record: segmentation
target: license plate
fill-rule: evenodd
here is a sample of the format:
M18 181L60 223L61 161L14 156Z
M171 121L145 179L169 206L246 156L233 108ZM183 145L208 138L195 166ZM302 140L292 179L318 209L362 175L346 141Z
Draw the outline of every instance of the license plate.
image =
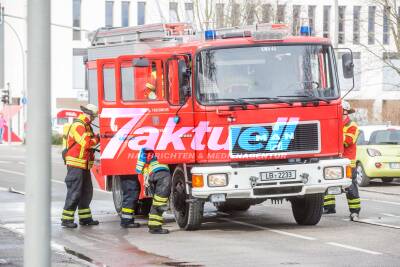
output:
M260 173L261 175L261 180L264 181L271 180L290 179L295 179L296 177L296 171L294 170L287 170L285 171L276 171L264 172Z
M390 163L389 166L390 164L390 168L395 169L400 169L400 163Z

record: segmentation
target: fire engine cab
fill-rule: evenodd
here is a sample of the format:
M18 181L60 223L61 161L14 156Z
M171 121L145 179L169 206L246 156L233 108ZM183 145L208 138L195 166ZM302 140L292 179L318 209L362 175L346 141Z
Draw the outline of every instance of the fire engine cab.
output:
M316 225L322 216L323 194L339 194L351 184L348 159L343 158L342 111L338 73L334 50L328 39L309 36L287 36L287 28L281 25L265 24L233 29L211 30L197 35L188 23L156 24L125 28L100 29L91 34L91 45L88 51L87 66L89 101L99 106L99 125L101 140L97 177L101 177L105 190L112 190L117 211L121 208L120 175L135 175L135 166L138 153L142 147L154 149L160 163L169 164L172 176L171 208L180 227L188 231L200 228L205 202L212 202L219 211L247 210L251 206L270 199L275 202L286 199L291 202L294 218L300 225ZM352 52L342 55L343 73L346 78L353 78ZM140 205L149 205L148 197L142 189Z

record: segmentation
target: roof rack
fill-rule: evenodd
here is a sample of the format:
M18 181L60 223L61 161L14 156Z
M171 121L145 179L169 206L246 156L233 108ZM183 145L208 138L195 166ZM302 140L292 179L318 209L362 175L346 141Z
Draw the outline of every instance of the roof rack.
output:
M194 36L194 31L192 25L188 23L160 23L156 24L150 24L131 27L111 28L100 28L96 31L88 34L88 38L91 42L91 46L98 46L112 44L117 44L133 42L159 41L162 40L181 40L185 37Z

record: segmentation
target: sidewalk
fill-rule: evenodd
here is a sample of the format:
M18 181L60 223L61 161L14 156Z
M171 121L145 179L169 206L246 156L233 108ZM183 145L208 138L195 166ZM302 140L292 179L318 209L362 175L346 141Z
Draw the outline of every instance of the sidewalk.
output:
M5 228L0 225L0 267L8 267L23 266L23 248L24 250L23 238L22 236ZM51 266L60 267L72 267L91 266L83 262L81 262L67 255L54 251L52 251L52 259Z

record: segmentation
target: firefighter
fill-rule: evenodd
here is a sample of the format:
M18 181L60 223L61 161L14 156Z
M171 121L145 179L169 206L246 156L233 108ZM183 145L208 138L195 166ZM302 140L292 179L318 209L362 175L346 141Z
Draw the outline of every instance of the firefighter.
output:
M350 187L346 189L346 195L350 212L350 220L355 221L359 220L359 214L361 209L361 205L356 179L357 172L356 171L356 141L359 134L359 130L357 124L353 121L352 121L348 115L355 112L355 111L346 100L342 102L343 110L343 134L344 150L343 157L350 159L351 162L350 165L352 169L352 183ZM325 195L324 200L324 213L329 214L336 213L335 204L335 195Z
M156 89L157 87L156 83L157 79L157 75L156 66L154 62L152 65L152 69L151 74L150 74L146 83L145 97L150 100L154 100L157 99Z
M62 226L69 228L76 228L77 224L73 222L76 209L78 208L79 224L84 226L91 225L96 225L100 224L97 220L93 220L89 205L92 199L93 191L90 170L94 162L94 148L99 142L99 136L94 134L90 123L97 117L98 109L95 105L89 104L80 108L84 113L80 115L72 123L67 134L65 160L67 167L67 174L65 180L67 188L67 194L62 217Z
M135 210L134 209L139 196L140 190L140 186L137 175L121 175L120 177L122 192L122 202L121 217L121 221L120 225L124 228L140 228L140 223L135 223L134 218L134 214Z
M169 234L168 230L162 228L163 220L162 213L168 209L167 204L171 189L171 177L168 165L159 163L155 155L154 151L150 149L142 148L139 154L136 166L136 172L145 176L145 183L148 189L149 188L153 195L152 205L150 210L148 224L149 232L153 234Z

